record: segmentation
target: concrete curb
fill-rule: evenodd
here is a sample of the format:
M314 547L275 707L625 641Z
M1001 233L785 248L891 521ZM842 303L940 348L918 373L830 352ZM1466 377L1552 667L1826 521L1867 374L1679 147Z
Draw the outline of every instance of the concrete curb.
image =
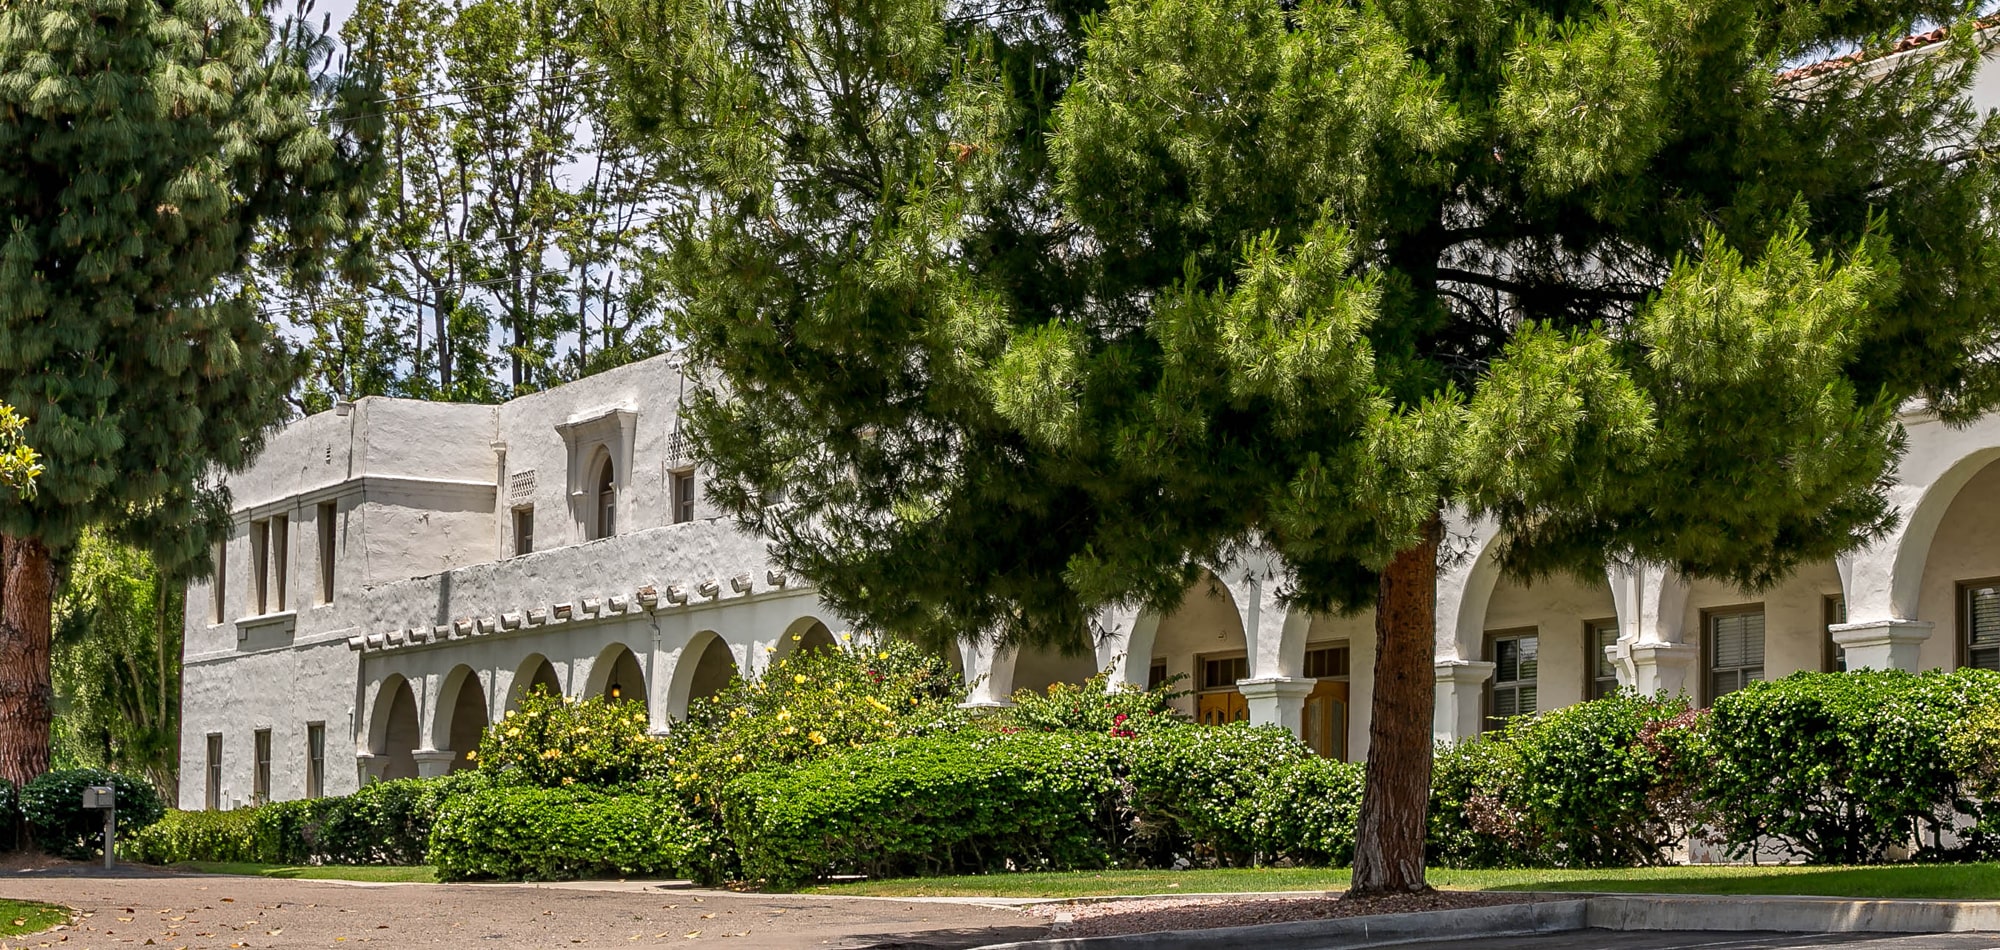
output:
M2000 931L2000 902L1934 900L1759 896L1726 897L1682 895L1590 895L1586 927L1617 930L1772 931L1823 933L1868 932L1899 933L1926 933Z
M1547 900L1462 909L1304 921L1202 930L1187 930L1095 937L1052 938L992 945L977 950L1270 950L1274 947L1310 946L1317 950L1347 950L1453 938L1513 936L1589 929L1817 933L1927 933L2000 931L2000 901L1877 900L1813 897L1597 894L1537 894Z
M1455 937L1488 937L1560 932L1585 929L1589 900L1574 899L1507 904L1454 910L1364 916L1204 930L1171 931L1086 938L1057 938L992 945L977 950L1269 950L1273 947L1310 945L1317 950L1340 950Z

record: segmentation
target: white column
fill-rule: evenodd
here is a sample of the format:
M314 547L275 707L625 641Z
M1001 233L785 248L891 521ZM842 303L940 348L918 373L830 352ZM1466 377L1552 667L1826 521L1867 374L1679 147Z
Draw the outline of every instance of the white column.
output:
M389 756L373 753L357 753L356 758L358 784L364 786L372 782L381 780L388 765Z
M1685 618L1690 586L1676 571L1658 564L1613 561L1605 567L1618 616L1619 639L1608 652L1622 685L1629 686L1642 695L1698 693L1694 676L1699 654L1698 644L1689 641Z
M1484 687L1495 666L1493 662L1451 659L1436 663L1436 694L1433 729L1434 739L1441 742L1455 742L1481 734L1484 705Z
M419 750L411 753L416 762L419 778L434 778L446 775L457 753L449 750Z
M1303 738L1303 708L1305 699L1315 687L1317 680L1301 677L1264 677L1237 681L1236 687L1247 703L1250 722L1255 725L1276 725L1281 726Z
M1018 650L1012 646L998 647L989 639L982 638L977 644L964 648L964 663L966 679L971 689L967 700L961 704L961 708L980 710L998 709L1012 706L1011 696L1013 691L1014 671Z

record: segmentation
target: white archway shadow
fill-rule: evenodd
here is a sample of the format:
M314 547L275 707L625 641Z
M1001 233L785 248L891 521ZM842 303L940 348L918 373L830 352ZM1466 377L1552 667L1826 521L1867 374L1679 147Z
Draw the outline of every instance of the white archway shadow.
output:
M384 763L377 774L384 780L417 777L417 766L413 755L421 741L421 720L413 688L409 680L400 674L389 674L378 687L371 708L368 726L368 753L382 757Z
M637 701L644 707L650 705L643 665L638 661L636 652L627 644L615 642L606 646L592 663L582 695L620 701Z
M468 665L460 664L447 674L434 702L431 737L432 747L455 753L449 771L460 771L473 765L467 754L475 749L488 724L486 689L479 674Z

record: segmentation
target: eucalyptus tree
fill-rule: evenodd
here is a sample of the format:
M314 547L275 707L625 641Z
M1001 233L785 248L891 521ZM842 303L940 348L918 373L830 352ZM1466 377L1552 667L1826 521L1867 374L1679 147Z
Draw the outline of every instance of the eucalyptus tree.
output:
M59 563L86 528L97 525L151 552L159 562L199 570L228 522L227 498L205 479L213 470L244 465L282 414L297 361L256 309L245 278L254 263L298 288L359 263L336 255L356 233L374 166L369 122L349 122L369 93L365 75L334 72L326 38L303 21L233 0L18 0L0 7L0 212L0 396L28 420L20 436L41 458L35 493L0 497L0 778L20 784L49 764L51 601Z
M1083 649L1093 610L1110 603L1172 607L1197 569L1258 546L1281 559L1293 601L1313 611L1376 609L1372 734L1353 888L1359 895L1422 889L1440 521L1448 509L1498 520L1500 563L1515 576L1600 572L1606 558L1639 559L1754 588L1878 534L1890 520L1883 490L1901 446L1894 412L1912 398L1957 421L1990 409L2000 391L2000 235L1995 232L1994 123L1964 98L1985 46L1968 6L1931 0L1812 6L1772 0L1298 0L1167 0L984 4L922 0L612 0L603 46L628 126L683 202L653 275L678 301L673 328L712 387L692 404L699 453L718 473L713 495L846 616L937 641L966 636ZM1918 54L1875 59L1894 36L1933 22L1947 27ZM1864 54L1819 69L1786 68L1859 48Z

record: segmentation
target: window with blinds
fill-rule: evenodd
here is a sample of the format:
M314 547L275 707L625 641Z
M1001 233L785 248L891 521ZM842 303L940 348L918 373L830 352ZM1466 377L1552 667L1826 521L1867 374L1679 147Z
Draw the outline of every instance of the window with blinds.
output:
M1964 607L1966 643L1966 666L1984 669L2000 669L2000 584L1968 585L1964 590Z
M1616 643L1618 636L1616 620L1603 620L1587 624L1586 645L1591 655L1587 658L1586 669L1592 670L1592 678L1590 686L1590 699L1601 699L1615 694L1619 686L1616 669L1606 651Z
M1762 680L1764 663L1765 621L1764 614L1760 611L1714 615L1709 618L1709 700L1737 690L1750 683Z
M1347 647L1309 648L1305 655L1304 676L1311 678L1343 678L1349 676L1349 652Z
M1497 637L1492 640L1492 661L1495 665L1489 697L1488 731L1499 728L1511 717L1535 713L1537 706L1538 636L1530 634Z

